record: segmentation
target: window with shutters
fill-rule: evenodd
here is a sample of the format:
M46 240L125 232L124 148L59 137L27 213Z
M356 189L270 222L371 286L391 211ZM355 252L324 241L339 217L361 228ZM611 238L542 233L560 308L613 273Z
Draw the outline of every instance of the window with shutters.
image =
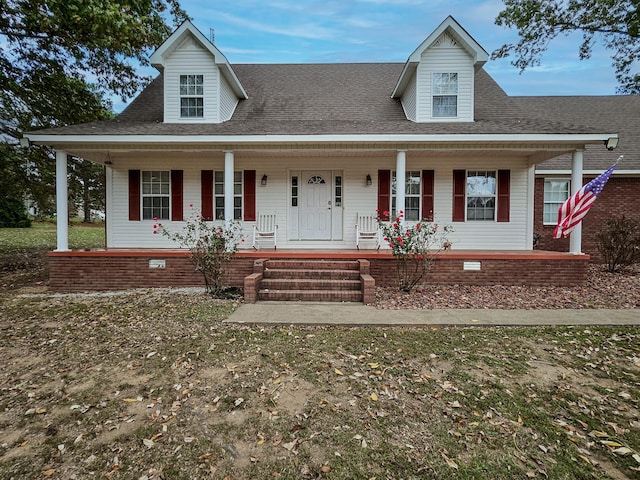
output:
M148 220L156 218L167 220L170 218L170 197L171 193L170 184L170 171L141 171L142 199L142 218Z
M466 191L467 221L479 220L477 221L495 220L497 188L496 183L497 174L496 171L467 171Z

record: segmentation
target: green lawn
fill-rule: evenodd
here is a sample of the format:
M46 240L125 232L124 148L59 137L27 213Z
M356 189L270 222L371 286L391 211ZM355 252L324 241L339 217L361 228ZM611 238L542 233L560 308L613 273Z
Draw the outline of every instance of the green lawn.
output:
M11 254L17 252L52 250L56 248L56 224L52 222L34 222L32 228L0 228L0 254ZM104 223L87 224L81 223L72 223L69 229L69 247L73 249L96 248L104 247Z

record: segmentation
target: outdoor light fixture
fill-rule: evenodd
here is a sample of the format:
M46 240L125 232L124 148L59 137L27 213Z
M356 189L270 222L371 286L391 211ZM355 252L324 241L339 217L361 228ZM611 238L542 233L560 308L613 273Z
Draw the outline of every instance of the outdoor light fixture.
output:
M371 186L372 184L372 179L370 174L367 174L366 177L366 184L367 186Z
M604 143L608 151L614 150L617 146L619 141L618 137L609 137Z
M267 176L268 175L264 174L261 179L261 184L262 186L266 186L267 184Z

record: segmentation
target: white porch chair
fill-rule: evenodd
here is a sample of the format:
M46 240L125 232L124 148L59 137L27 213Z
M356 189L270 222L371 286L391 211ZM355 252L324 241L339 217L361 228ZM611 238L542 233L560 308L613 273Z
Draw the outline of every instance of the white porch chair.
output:
M356 247L359 251L361 241L371 242L375 242L376 248L379 251L381 244L381 234L376 217L373 215L363 215L357 214L357 222L355 226L356 230Z
M277 249L277 232L278 226L276 222L276 214L262 214L258 213L255 224L253 227L253 248L257 250L263 243L272 244L274 249Z

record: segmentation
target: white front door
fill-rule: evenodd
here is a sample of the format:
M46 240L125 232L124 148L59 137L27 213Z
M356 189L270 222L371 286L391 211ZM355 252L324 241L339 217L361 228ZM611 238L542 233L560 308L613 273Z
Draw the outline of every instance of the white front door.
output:
M300 227L300 238L303 240L331 240L331 193L332 177L331 171L303 171L301 174L300 197L300 209L299 213Z

